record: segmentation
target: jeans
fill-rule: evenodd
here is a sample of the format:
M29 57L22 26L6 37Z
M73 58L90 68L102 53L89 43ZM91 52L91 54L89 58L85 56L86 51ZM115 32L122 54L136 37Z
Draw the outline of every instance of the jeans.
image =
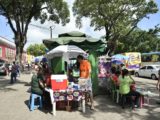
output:
M16 73L11 73L11 83L16 82L17 73L16 75Z
M133 109L135 106L135 105L139 106L139 103L140 93L139 93L136 91L131 91L127 94L123 94L122 96L122 100L121 98L122 102L121 100L122 104L122 108L124 108L126 100L127 97L128 99L131 104Z

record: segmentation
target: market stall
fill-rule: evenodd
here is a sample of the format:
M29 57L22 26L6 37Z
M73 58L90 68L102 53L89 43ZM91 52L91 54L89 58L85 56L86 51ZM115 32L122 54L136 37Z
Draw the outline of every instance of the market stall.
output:
M52 75L51 77L51 81L52 87L50 88L45 88L45 91L49 92L51 100L53 113L54 117L56 114L56 103L62 101L66 101L67 105L66 103L66 110L69 111L71 110L71 107L70 102L72 101L76 101L81 103L82 111L83 112L85 112L85 90L81 88L79 84L69 83L68 85L67 76L65 75Z
M53 114L56 115L56 102L61 101L65 101L67 102L66 106L66 110L69 110L71 107L69 103L71 102L69 101L76 101L81 103L82 101L82 111L85 112L85 97L84 93L86 90L87 89L82 89L81 85L78 83L74 83L74 81L70 82L69 80L70 78L69 73L68 75L70 69L74 67L72 65L76 64L72 62L74 58L75 62L78 55L85 55L86 57L86 52L79 48L79 47L72 45L61 45L57 47L48 52L45 56L48 60L51 66L52 69L52 67L54 68L58 67L58 66L58 64L56 64L57 66L51 65L52 60L54 62L55 62L55 58L59 57L61 60L61 62L62 66L59 66L60 67L62 67L63 73L59 72L59 74L55 69L53 73L52 71L51 78L51 88L46 88L45 90L50 93L50 97L52 102L53 108Z
M107 56L103 55L105 56L101 56L99 57L98 68L98 74L99 86L106 89L107 87L107 82L110 76L111 62L111 57Z
M91 64L92 69L91 80L92 78L93 90L93 94L96 95L100 93L98 85L98 56L104 54L106 47L106 43L101 39L96 39L91 37L84 33L82 33L78 31L74 31L70 32L64 33L58 35L58 38L46 39L43 40L43 42L47 48L51 50L52 49L60 45L75 45L82 49L89 52L86 53L89 53L88 59ZM58 58L54 59L54 62L52 62L54 65L56 69L55 73L56 72L60 72L62 70L58 70L63 68L61 60L61 58ZM56 66L59 65L58 67Z

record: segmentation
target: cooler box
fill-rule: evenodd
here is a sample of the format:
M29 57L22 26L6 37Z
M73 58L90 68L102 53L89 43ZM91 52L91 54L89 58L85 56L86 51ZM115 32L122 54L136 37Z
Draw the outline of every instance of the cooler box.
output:
M52 90L56 90L54 91L59 90L66 90L68 86L68 84L67 75L51 75L51 84Z

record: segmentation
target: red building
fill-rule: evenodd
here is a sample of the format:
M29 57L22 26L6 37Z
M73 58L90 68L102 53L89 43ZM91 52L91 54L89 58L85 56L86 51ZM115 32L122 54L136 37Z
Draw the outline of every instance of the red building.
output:
M15 47L15 44L14 43L7 40L7 39L0 36L0 59L6 61L10 62L15 60L16 51Z
M10 41L5 38L0 36L0 60L2 60L7 62L11 62L15 61L16 52L16 48L14 43ZM26 62L26 52L24 52L23 56L22 54L23 57L22 58L23 62Z

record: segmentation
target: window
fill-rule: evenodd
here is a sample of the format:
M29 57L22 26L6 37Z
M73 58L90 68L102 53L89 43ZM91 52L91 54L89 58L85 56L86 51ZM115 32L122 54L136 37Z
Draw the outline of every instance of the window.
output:
M140 69L146 69L146 66L145 66Z
M5 53L7 59L8 57L8 48L5 48L5 51L6 55Z
M147 69L153 69L153 67L152 66L148 66Z
M2 48L0 46L0 57L2 57Z
M6 58L11 58L12 54L11 53L11 49L9 48L5 48L6 52Z

